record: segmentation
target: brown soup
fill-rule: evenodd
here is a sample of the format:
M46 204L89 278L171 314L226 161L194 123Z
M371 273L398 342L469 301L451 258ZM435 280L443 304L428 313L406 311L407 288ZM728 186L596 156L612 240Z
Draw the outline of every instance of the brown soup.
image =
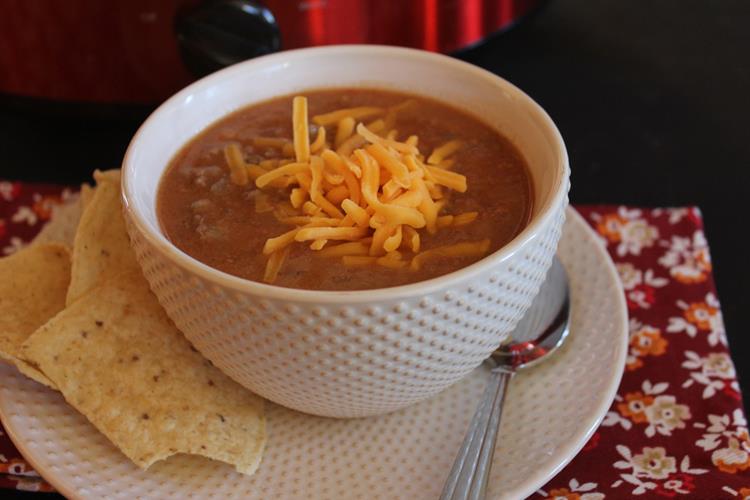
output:
M468 188L464 193L431 184L439 212L440 229L433 231L417 228L419 248L408 246L406 231L397 251L387 254L395 259L395 265L374 265L377 251L345 261L340 257L326 257L312 248L309 241L290 243L272 284L285 287L316 290L360 290L397 286L433 278L463 268L505 245L523 229L530 217L532 201L531 179L524 160L512 143L478 119L441 102L417 96L376 89L343 89L306 91L310 121L309 142L314 143L318 133L314 116L345 108L376 107L387 111L355 120L380 131L381 136L404 143L412 135L418 136L419 157L410 159L425 166L432 151L449 141L459 141L460 148L439 165L424 167L433 172L442 167L464 177ZM252 180L240 186L232 175L231 164L226 152L228 145L238 145L242 162L261 173L294 162L293 106L291 94L242 109L209 126L176 154L162 178L157 197L158 218L165 234L176 246L199 261L227 273L255 281L264 281L269 256L263 253L265 242L290 230L293 226L280 221L296 217L329 217L326 213L304 212L309 206L292 208L289 201L292 188L307 192L297 184L257 187ZM325 125L326 147L336 150L335 140L340 122ZM452 252L439 249L459 248L463 242L483 242L481 252ZM438 249L417 266L409 264L417 253ZM317 248L330 248L347 241L320 240ZM450 214L465 214L467 223L451 222ZM284 146L257 138L281 138L290 142ZM360 240L365 248L375 236ZM391 175L380 166L380 175ZM376 196L383 197L384 184ZM294 174L285 177L294 182Z

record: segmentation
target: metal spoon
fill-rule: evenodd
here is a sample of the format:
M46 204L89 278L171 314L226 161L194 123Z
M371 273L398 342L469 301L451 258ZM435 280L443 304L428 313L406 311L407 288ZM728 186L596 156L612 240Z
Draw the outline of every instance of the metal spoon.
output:
M517 370L536 364L561 345L569 332L570 305L568 279L562 264L555 258L538 295L511 335L509 341L499 347L491 356L496 365L492 370L489 382L470 424L469 428L440 496L440 500L479 500L484 498L495 446L502 408L508 384Z

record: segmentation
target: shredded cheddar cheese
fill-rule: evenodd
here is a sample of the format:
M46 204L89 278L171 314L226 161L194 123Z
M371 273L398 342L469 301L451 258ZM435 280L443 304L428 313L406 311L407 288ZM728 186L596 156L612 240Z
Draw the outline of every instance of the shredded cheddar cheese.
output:
M347 118L351 118L355 120L381 114L384 112L383 108L373 107L358 107L356 108L347 108L324 114L313 117L313 122L317 125L322 126L331 125Z
M306 97L298 96L293 99L292 120L293 138L255 137L254 146L273 148L281 152L283 159L265 160L256 165L244 162L242 150L236 142L227 145L224 152L232 183L242 186L252 183L261 191L254 197L257 211L272 211L280 223L294 228L266 241L262 253L268 257L264 281L274 283L294 244L303 243L320 257L341 259L342 265L355 267L370 266L417 271L426 263L434 259L485 255L489 250L490 240L464 242L423 250L421 231L433 234L442 229L470 224L479 217L479 212L441 214L451 191L463 193L468 189L466 177L452 170L456 163L455 153L463 147L460 141L452 140L435 148L427 158L419 149L419 136L412 135L400 142L395 125L397 112L411 105L410 101L388 108L366 106L339 110L314 116L310 125ZM265 191L275 189L288 193L288 202L271 204ZM375 120L364 124L363 119Z
M295 154L297 162L307 162L310 158L310 151L309 132L307 110L307 98L300 96L296 96L293 100L293 141Z

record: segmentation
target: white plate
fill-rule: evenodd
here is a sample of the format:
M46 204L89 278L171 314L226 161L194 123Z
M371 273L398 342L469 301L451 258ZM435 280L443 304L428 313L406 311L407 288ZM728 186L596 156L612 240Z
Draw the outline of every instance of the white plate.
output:
M367 419L339 420L307 416L269 403L267 407L269 439L259 471L250 478L237 473L230 466L198 457L178 455L143 472L131 463L57 393L26 379L9 366L0 368L0 416L12 440L35 469L61 493L71 498L215 498L292 499L300 498L437 499L488 375L485 366L434 398L389 415ZM570 339L552 359L514 378L508 394L489 489L489 498L522 498L534 492L572 459L591 435L612 402L624 368L627 340L627 311L615 268L596 236L577 213L570 210L558 253L570 276L572 292L572 321Z

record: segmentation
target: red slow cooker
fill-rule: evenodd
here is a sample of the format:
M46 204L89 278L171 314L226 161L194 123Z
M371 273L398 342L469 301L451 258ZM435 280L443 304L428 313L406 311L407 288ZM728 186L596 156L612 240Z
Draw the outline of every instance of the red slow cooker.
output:
M371 43L409 46L435 51L450 52L475 44L491 33L505 29L539 5L543 0L267 0L263 2L245 0L2 0L3 14L0 18L0 94L92 103L152 103L160 101L195 78L235 62L283 49L317 45L352 43Z

